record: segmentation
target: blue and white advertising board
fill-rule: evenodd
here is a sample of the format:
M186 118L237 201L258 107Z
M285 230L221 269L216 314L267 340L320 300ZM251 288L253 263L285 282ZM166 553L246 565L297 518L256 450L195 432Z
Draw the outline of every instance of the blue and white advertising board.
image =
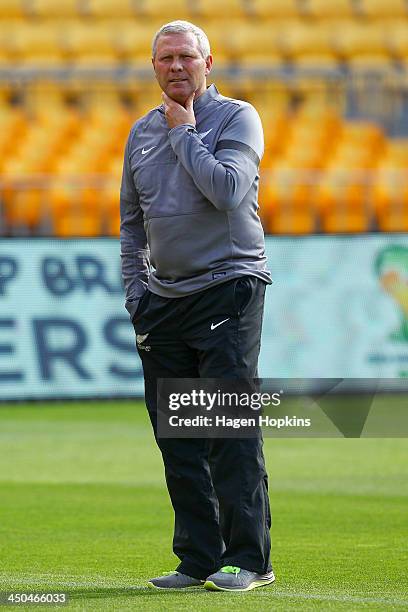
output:
M144 395L141 365L135 347L134 332L123 306L124 296L120 273L119 242L113 239L75 240L33 239L1 239L0 244L0 400L12 399L72 397L119 397ZM408 377L408 235L397 235L315 236L294 238L268 237L266 241L268 259L274 282L267 291L259 376L274 378L403 378Z

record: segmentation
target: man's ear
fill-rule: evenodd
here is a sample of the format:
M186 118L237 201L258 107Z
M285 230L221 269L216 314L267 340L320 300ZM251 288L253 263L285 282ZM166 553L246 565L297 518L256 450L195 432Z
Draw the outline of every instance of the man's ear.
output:
M207 76L210 72L212 68L213 62L213 57L211 54L205 59L206 65L205 76Z

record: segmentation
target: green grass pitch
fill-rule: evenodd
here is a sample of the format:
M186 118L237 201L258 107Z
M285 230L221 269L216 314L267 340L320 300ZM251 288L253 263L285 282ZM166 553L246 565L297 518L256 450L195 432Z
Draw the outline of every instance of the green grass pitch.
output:
M194 611L335 610L391 610L408 608L407 565L408 518L407 439L265 439L273 520L273 562L277 577L276 584L244 594L213 593L198 589L168 593L147 589L146 579L173 569L177 562L171 551L172 513L164 483L163 470L142 402L121 401L0 406L0 590L55 592L67 591L71 598L68 610L190 610ZM404 397L389 398L382 396L376 402L408 402Z

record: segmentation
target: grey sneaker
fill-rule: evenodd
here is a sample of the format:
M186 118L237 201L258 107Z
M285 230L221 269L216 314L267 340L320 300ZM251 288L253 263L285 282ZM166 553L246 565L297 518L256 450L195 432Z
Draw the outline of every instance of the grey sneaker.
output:
M159 577L154 578L149 580L147 584L148 588L165 589L177 589L191 587L202 586L205 581L197 579L176 571L174 571L165 574Z
M217 572L207 577L204 586L205 589L213 591L235 591L239 592L252 590L257 587L264 586L272 583L276 579L272 570L266 574L258 574L238 567L230 566L224 566Z

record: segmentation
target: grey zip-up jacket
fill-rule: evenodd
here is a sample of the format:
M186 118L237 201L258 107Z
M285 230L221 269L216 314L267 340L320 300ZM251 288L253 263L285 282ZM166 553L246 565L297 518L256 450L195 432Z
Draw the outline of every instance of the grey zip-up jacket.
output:
M152 110L133 125L126 145L120 197L121 223L120 229L122 272L126 293L126 306L132 318L147 287L154 293L164 297L178 297L185 296L242 275L255 275L270 284L271 279L266 267L264 236L257 209L260 158L264 147L261 121L256 111L249 103L223 97L212 84L194 103L196 126L185 124L169 130L162 105Z

